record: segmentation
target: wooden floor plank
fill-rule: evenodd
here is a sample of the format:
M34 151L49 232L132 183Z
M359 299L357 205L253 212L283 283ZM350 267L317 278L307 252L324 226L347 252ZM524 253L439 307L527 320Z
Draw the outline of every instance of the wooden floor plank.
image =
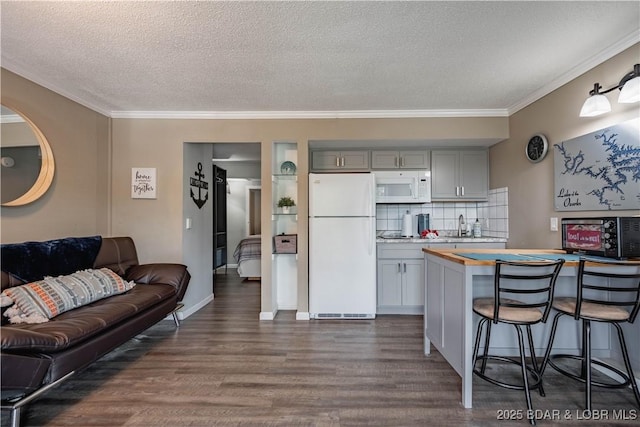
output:
M231 268L227 275L217 274L214 301L187 319L176 329L172 321L161 322L46 394L29 406L23 415L23 426L173 426L349 426L372 425L405 426L439 425L463 426L526 425L526 420L500 422L497 418L501 410L525 411L523 392L501 389L478 379L474 379L474 410L466 410L460 406L460 378L435 350L428 358L422 352L422 316L380 316L374 320L348 320L297 321L293 311L280 312L274 321L259 321L260 282L241 280ZM545 375L547 397L533 393L534 408L541 410L568 412L572 419L540 420L538 425L586 425L575 420L582 410L583 394L581 386L549 369ZM595 389L593 397L594 408L639 415L636 419L623 421L605 420L591 421L591 425L636 425L640 417L630 390L609 390Z

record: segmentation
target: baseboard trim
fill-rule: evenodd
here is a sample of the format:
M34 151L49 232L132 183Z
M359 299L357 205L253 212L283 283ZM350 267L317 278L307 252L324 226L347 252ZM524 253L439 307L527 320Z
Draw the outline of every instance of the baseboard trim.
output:
M310 320L310 316L309 312L302 312L298 311L296 314L296 320Z
M276 315L272 312L260 312L259 319L268 321L270 320L274 320L275 316Z
M183 320L187 318L214 300L214 294L212 293L203 300L197 304L186 309L178 311L177 314L178 320ZM171 313L163 320L169 320L173 321L173 317Z

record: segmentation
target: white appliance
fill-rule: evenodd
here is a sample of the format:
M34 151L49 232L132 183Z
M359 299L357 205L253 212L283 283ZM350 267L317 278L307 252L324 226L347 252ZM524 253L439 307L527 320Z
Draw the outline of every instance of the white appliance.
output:
M309 174L309 309L310 317L316 319L362 319L375 318L376 308L376 235L375 202L374 193L375 183L373 173L359 174Z
M376 203L426 203L431 202L431 172L427 170L415 171L410 171L401 170L397 171L383 171L375 172L376 192Z

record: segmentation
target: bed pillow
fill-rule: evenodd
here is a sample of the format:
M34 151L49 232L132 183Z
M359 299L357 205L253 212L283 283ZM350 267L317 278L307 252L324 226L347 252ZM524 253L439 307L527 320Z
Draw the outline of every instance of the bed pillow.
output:
M110 296L125 292L133 287L136 283L126 281L110 269L103 268L98 270L92 269L83 270L66 276L46 277L42 280L6 289L0 295L0 306L4 307L11 305L4 313L11 323L42 323L62 313Z

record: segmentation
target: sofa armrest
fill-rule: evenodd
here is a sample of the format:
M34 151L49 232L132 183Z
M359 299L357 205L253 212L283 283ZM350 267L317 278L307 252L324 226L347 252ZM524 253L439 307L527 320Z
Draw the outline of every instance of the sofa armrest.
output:
M186 266L181 264L161 263L134 265L128 269L124 277L126 280L130 280L140 284L150 284L154 283L167 284L176 288L177 298L178 301L182 300L186 291L191 276Z

